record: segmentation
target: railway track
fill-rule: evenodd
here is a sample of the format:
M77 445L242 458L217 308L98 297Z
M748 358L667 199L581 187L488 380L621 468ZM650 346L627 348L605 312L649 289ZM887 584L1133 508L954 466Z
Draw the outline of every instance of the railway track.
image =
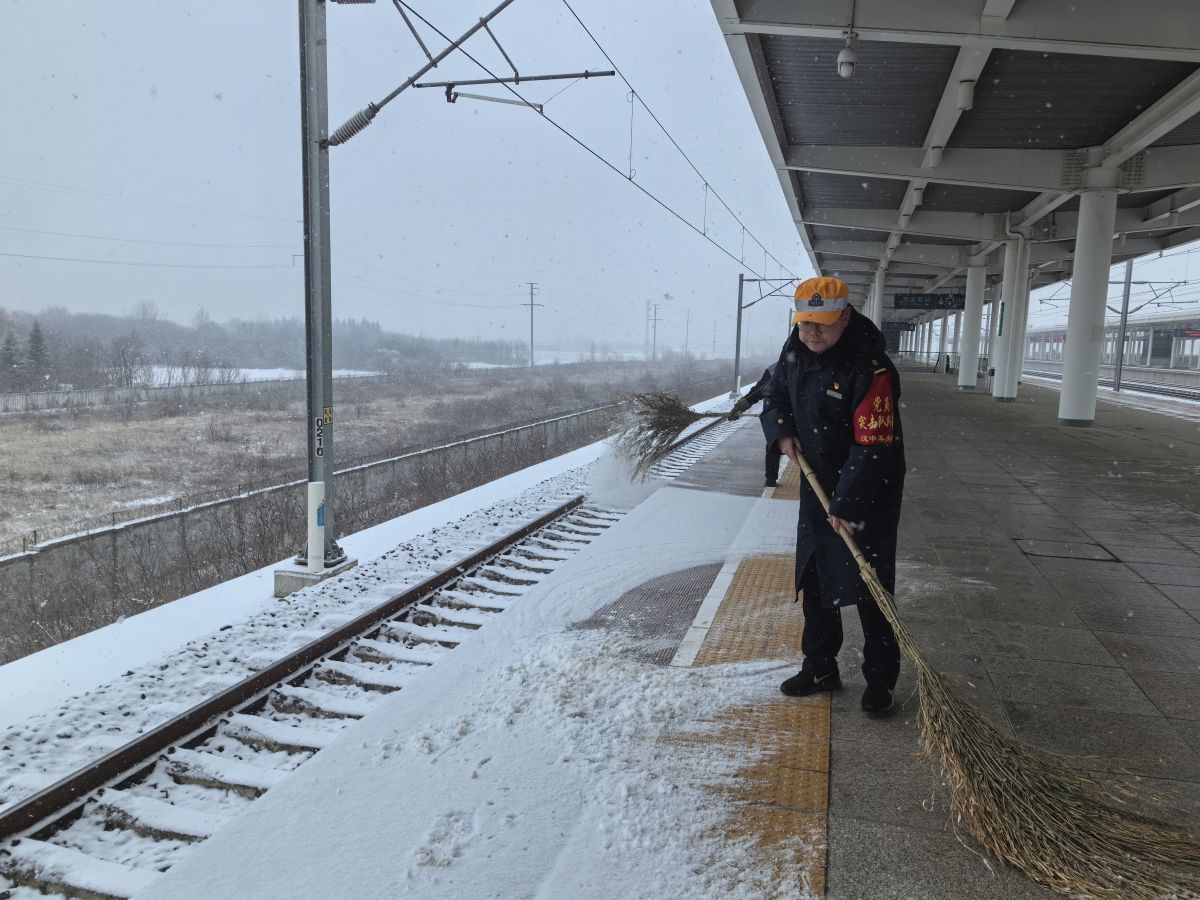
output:
M1122 387L1127 390L1182 399L1200 401L1200 389L1133 381L1122 379ZM1024 369L1022 374L1058 381L1062 381L1062 373L1046 372L1028 369ZM1101 377L1098 382L1100 386L1113 387L1114 379L1105 377Z
M623 512L589 504L578 495L443 570L321 636L0 813L0 898L16 900L48 893L81 898L124 898L132 896L371 710L385 695L404 688L412 679L520 599L522 595L621 519ZM649 477L666 481L683 472L733 429L719 418L679 440L674 451L651 470Z

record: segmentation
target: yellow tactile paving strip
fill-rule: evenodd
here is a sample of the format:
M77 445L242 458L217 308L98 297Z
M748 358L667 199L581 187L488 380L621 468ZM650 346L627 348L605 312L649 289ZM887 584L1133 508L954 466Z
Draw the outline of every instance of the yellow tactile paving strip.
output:
M773 489L771 495L772 499L793 500L798 501L800 494L800 486L802 474L799 467L789 462L779 478L777 487Z
M711 732L689 736L686 740L719 745L748 761L732 782L712 789L734 800L736 812L726 823L726 836L729 841L749 843L771 874L771 897L824 897L825 889L829 771L830 701L828 693L802 699L782 698L762 704L732 709L717 720ZM794 558L788 555L747 558L740 563L696 660L696 666L767 659L799 659L803 619L800 604L794 602Z

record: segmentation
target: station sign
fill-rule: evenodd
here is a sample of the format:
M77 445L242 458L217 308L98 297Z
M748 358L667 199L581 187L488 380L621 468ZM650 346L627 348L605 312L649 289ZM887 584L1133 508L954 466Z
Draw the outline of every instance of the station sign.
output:
M894 298L894 308L899 309L964 310L965 296L960 294L908 293L910 294L896 294Z

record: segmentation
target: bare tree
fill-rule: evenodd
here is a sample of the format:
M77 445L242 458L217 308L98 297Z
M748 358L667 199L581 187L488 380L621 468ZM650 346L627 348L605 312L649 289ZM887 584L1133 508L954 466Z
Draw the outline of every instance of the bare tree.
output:
M110 353L109 357L110 377L113 383L122 387L132 387L142 379L146 363L143 339L134 331L112 340L110 344Z

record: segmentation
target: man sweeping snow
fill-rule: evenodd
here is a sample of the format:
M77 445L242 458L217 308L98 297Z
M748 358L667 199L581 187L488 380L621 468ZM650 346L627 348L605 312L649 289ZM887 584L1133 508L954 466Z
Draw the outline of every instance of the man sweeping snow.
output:
M798 451L804 454L831 501L828 516L807 481L802 484L797 535L796 588L802 595L805 622L802 643L804 659L801 671L781 684L782 693L800 697L841 687L837 656L842 644L841 606L857 605L864 634L863 671L867 684L861 708L873 716L890 714L901 661L893 629L871 596L840 533L853 536L889 592L894 592L896 546L905 468L899 406L900 387L897 371L885 352L884 336L867 318L850 308L848 286L837 278L809 278L797 288L792 329L767 389L761 419L768 442L798 465Z

